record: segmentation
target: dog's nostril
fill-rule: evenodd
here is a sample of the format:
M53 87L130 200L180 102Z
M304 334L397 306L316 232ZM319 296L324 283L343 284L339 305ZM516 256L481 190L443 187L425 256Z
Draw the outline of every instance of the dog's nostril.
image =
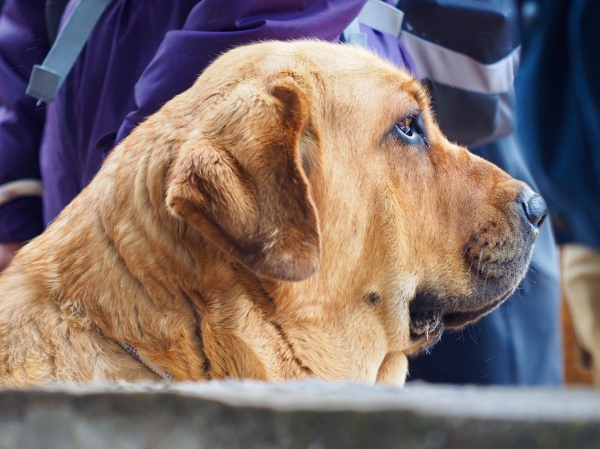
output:
M529 198L521 203L524 210L526 216L530 223L536 227L541 227L547 216L548 211L547 210L546 204L542 197L536 194L534 194Z

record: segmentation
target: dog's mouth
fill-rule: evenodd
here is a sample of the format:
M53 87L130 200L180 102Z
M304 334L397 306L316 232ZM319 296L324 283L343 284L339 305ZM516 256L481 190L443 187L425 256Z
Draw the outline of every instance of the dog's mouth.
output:
M438 341L444 330L458 330L477 320L488 313L500 304L504 298L501 298L477 310L461 311L445 311L441 309L434 309L423 311L415 311L410 313L410 331L411 339L416 342L421 342L427 345L431 345Z
M410 331L412 341L420 340L424 340L433 344L440 338L444 328L444 318L441 309L431 310L431 311L411 313L410 316L411 320L410 325Z
M475 311L457 311L445 313L443 317L445 329L452 330L460 329L473 322L476 321L493 309L504 300L498 300L493 302L482 308Z

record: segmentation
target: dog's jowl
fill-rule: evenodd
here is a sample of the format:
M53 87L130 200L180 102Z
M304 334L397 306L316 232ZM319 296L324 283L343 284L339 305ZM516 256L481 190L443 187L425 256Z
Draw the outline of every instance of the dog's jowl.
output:
M535 238L546 215L545 202L528 187L482 159L447 141L434 121L425 90L413 77L360 48L312 41L268 42L237 48L218 58L189 90L171 100L130 135L111 153L98 175L43 234L24 247L0 279L0 384L29 385L60 381L83 382L171 378L178 381L232 378L252 378L272 381L310 377L404 384L408 357L435 343L445 328L458 329L492 310L512 293L527 270Z

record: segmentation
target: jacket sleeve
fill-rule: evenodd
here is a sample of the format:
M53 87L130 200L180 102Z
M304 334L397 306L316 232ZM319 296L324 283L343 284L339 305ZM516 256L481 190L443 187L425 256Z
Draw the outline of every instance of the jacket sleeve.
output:
M360 11L366 0L346 0L342 2L333 0L228 0L203 0L192 9L182 30L169 31L153 59L145 70L135 87L136 110L128 114L117 135L117 142L126 137L132 129L161 107L166 101L190 87L199 75L217 56L231 48L249 42L270 39L284 40L305 37L312 37L327 40L335 40Z
M25 95L25 90L34 63L41 63L49 48L45 22L44 8L45 0L7 0L0 17L0 189L15 181L26 179L40 181L39 160L39 147L45 119L45 112L43 108L37 108L35 100ZM0 206L0 242L23 242L34 237L43 230L41 197L37 196L23 196L15 198Z
M413 59L416 74L428 85L439 124L449 139L471 147L497 140L510 134L514 128L514 81L520 58L520 39L518 9L514 0L499 0L492 2L482 2L459 0L400 0L399 7L406 13L400 41Z

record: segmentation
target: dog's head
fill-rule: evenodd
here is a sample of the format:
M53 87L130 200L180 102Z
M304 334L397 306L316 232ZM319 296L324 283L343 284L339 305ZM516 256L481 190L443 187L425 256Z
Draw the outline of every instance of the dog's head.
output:
M313 372L327 378L343 377L374 381L387 354L412 354L436 342L444 328L457 329L489 312L511 294L526 272L534 241L546 214L544 202L527 187L486 161L447 141L435 123L426 91L413 77L366 51L349 46L310 41L286 43L270 42L238 48L223 55L205 71L193 88L169 104L165 112L189 124L187 139L175 158L167 179L168 210L198 231L229 257L240 262L260 280L274 301L278 321Z

